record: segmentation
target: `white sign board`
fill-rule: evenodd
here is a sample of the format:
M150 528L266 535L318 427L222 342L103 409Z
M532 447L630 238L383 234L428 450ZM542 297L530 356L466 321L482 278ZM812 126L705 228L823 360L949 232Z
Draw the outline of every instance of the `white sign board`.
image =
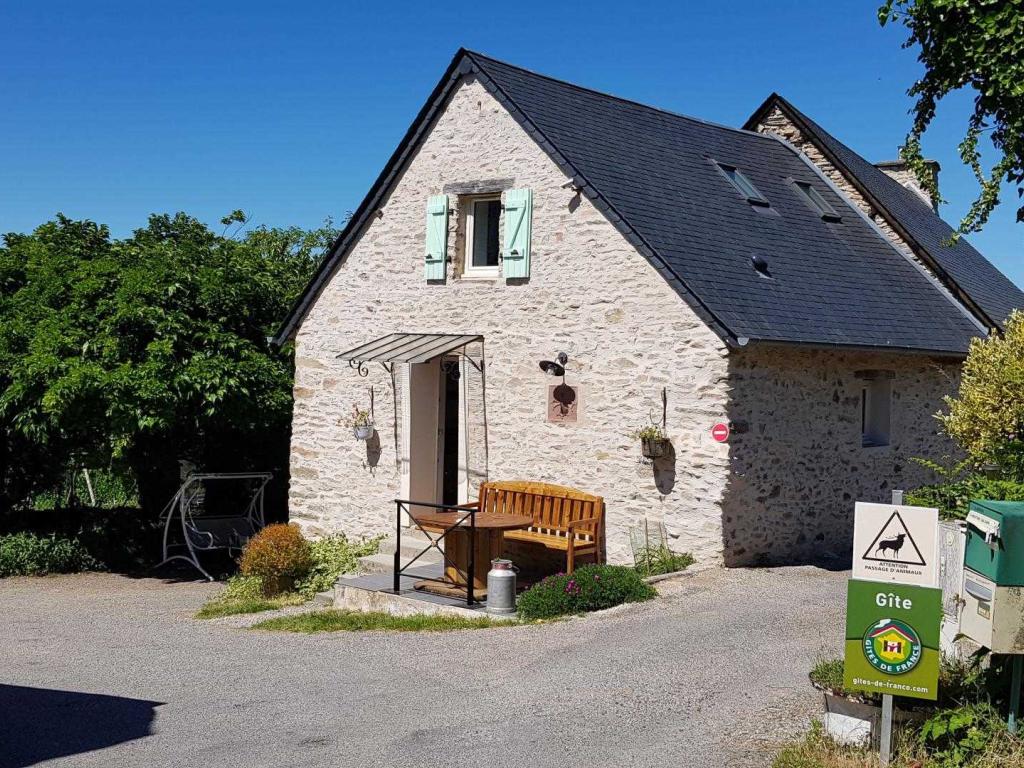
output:
M900 505L857 502L855 508L853 555L853 578L867 580L933 587L938 587L938 509Z

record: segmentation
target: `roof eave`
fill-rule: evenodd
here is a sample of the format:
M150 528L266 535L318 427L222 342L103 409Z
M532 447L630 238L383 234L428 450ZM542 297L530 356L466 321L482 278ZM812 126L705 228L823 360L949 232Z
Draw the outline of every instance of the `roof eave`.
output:
M954 359L960 362L967 357L967 350L948 350L929 348L909 347L886 345L874 345L855 343L825 342L809 342L804 340L764 338L749 338L741 337L740 341L735 348L738 352L766 346L797 347L804 349L881 354L885 353Z

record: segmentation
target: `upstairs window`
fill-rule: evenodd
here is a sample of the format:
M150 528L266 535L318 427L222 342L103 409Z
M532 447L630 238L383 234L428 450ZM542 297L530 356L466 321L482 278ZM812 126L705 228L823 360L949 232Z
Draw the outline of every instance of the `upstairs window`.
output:
M801 191L812 208L817 211L821 218L826 221L835 222L841 222L841 217L815 188L813 185L803 182L795 182L796 187Z
M499 277L499 259L500 251L499 228L502 207L499 195L469 198L466 217L464 277L495 278Z
M725 176L746 200L753 205L766 206L770 205L768 200L762 195L748 178L734 166L722 163L716 161L716 165Z
M892 379L895 375L890 371L863 371L857 373L861 381L861 443L864 448L887 446L891 441L892 397Z

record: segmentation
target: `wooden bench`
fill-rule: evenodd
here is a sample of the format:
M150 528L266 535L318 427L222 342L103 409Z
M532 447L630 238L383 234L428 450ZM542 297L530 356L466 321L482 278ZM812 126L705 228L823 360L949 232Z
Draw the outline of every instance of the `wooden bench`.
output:
M576 557L593 555L595 563L604 562L604 499L569 487L530 481L501 481L484 483L480 486L478 511L482 513L529 515L534 518L530 528L504 531L504 539L538 544L550 549L566 552L566 572L570 574L574 571Z

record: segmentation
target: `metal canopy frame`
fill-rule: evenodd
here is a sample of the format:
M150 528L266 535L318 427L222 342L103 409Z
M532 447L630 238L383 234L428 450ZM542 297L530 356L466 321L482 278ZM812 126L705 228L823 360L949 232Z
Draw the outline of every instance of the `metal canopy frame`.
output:
M463 334L409 333L393 333L357 347L337 355L337 359L344 360L363 377L368 375L366 364L370 362L379 362L386 371L392 373L394 363L425 363L464 348L471 343L483 342L484 337L480 335ZM462 352L462 356L480 371L480 366L469 356Z

